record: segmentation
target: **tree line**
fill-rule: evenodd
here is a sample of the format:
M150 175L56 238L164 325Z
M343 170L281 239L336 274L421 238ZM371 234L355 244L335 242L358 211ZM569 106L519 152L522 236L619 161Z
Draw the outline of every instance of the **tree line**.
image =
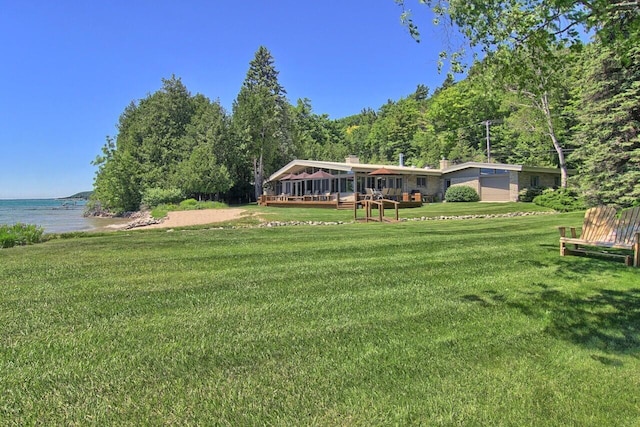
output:
M435 90L418 83L415 92L374 109L367 107L357 114L335 120L314 112L310 99L300 99L292 105L279 81L274 59L266 47L260 47L250 63L246 78L229 113L219 103L200 94L192 95L177 76L162 80L162 89L126 107L119 120L117 136L109 138L94 163L97 167L93 198L105 211L118 212L137 210L146 193L160 189L178 191L185 197L221 199L234 203L255 200L262 192L265 178L294 158L341 161L349 154L358 155L363 162L396 163L402 152L407 165L436 167L442 157L454 162L485 161L559 167L564 171L562 184L577 188L591 204L602 203L629 206L640 202L640 177L640 43L627 43L622 56L618 45L596 36L590 43L514 46L496 48L470 67L464 79L456 81L451 75ZM628 37L638 39L639 30L634 27ZM569 178L568 170L577 171Z

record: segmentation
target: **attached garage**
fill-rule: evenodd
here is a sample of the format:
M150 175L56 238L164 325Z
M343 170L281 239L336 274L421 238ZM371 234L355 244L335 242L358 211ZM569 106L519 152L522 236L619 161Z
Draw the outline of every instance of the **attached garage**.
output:
M450 167L445 172L443 177L446 188L447 182L451 185L465 185L474 189L480 197L480 201L493 202L504 202L513 200L511 188L511 170L504 168L500 168L501 165L475 164L467 163ZM490 168L485 166L492 166Z
M559 183L560 173L559 169L506 164L469 162L461 164L442 167L443 188L446 192L447 185L467 185L473 188L478 192L481 201L496 202L517 201L519 191L524 188L537 187L557 187Z
M481 200L490 202L495 201L507 201L511 200L510 193L510 183L509 174L500 174L496 175L480 175L480 196Z

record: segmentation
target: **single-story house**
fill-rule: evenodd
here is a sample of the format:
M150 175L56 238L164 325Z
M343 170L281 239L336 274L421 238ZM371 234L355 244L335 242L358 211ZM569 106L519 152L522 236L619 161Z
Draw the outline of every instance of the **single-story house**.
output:
M294 160L270 176L266 186L269 195L273 196L283 194L297 196L308 194L338 193L345 196L355 193L366 194L367 189L391 189L398 192L413 194L418 193L433 199L442 200L444 194L449 186L464 185L474 188L478 193L482 201L517 201L519 190L532 187L558 187L560 183L560 169L509 164L472 162L451 165L447 160L441 160L439 169L400 165L362 164L356 156L349 156L342 162L332 162L309 160Z

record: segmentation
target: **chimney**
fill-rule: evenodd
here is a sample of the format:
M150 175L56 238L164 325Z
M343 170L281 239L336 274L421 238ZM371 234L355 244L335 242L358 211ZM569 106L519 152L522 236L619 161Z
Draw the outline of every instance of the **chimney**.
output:
M401 153L399 155L399 165L400 167L404 167L404 155L405 154Z
M358 156L352 155L348 155L350 156L346 157L345 162L348 164L358 164L360 163L359 158Z
M445 169L449 167L449 161L447 159L443 158L440 161L440 168L441 170Z

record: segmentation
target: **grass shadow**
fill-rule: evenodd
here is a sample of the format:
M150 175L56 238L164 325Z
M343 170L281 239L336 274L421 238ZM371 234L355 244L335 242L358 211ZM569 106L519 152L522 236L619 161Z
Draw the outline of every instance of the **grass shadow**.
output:
M556 260L549 265L553 266L555 263L555 274L564 279L574 279L578 277L582 277L593 273L598 274L606 273L610 277L620 277L620 271L632 267L628 267L619 259L614 258L601 254L573 254L562 257L560 256L558 246L546 245L540 245L541 248L547 252L557 252L558 254L554 259Z
M587 295L567 294L541 283L532 285L530 290L522 293L523 298L507 303L512 307L517 308L526 315L547 318L549 322L546 328L546 332L556 337L590 349L598 350L608 354L629 355L636 357L640 356L640 288L622 290L599 289Z
M640 288L622 290L596 289L586 294L567 293L543 283L534 283L514 296L506 297L500 293L493 291L486 291L479 295L468 294L461 297L462 301L488 308L503 305L516 309L526 316L543 320L546 324L545 333L557 338L596 352L591 357L604 365L617 366L622 363L614 357L625 355L640 359Z

